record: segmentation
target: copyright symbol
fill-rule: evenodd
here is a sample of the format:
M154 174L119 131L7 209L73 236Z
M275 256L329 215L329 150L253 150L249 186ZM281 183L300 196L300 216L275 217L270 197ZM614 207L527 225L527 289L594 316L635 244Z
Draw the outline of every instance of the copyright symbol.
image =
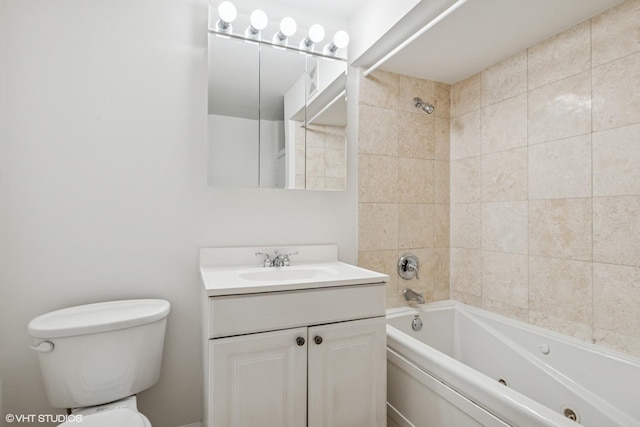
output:
M11 423L13 423L15 419L15 416L12 414L7 414L5 418L6 422Z

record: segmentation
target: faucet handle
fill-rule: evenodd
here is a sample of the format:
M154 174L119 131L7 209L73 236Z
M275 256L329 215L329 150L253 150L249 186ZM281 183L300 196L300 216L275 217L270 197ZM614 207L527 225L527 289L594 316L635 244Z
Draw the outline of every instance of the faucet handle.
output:
M284 266L288 266L290 265L290 261L289 256L298 254L298 251L294 251L294 252L287 253L286 255L283 255L283 262Z
M263 266L266 267L270 267L271 265L271 259L269 253L257 252L256 251L255 256L260 256L260 255L264 256L263 262Z

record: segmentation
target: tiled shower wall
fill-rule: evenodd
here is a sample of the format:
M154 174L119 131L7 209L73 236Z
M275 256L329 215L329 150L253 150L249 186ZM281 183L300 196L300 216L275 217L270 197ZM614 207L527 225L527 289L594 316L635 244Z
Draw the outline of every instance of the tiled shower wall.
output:
M626 2L452 86L451 96L451 288L452 298L540 326L640 356L640 0Z
M450 85L384 72L376 72L360 79L358 180L359 202L359 265L389 274L391 279L387 288L388 308L406 304L400 297L403 289L409 287L424 293L427 301L449 299L449 141ZM416 255L420 261L419 278L408 281L399 278L396 270L397 260L406 251ZM435 105L435 112L430 116L413 105L414 96Z

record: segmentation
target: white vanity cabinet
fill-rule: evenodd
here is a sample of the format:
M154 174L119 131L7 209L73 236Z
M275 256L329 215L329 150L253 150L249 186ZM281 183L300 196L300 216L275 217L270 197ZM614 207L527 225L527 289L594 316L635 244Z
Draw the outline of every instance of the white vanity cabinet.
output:
M388 276L338 262L274 269L203 267L201 249L201 269L204 285L203 309L204 427L386 427L386 357L385 284ZM258 277L261 282L257 284L233 278L232 269L241 277ZM271 287L263 279L271 274L278 278ZM311 275L310 271L316 271L308 281L298 279ZM305 247L300 247L298 251L313 251ZM235 286L220 284L226 280ZM288 282L286 277L297 277Z
M385 346L385 322L383 317L305 328L299 328L209 340L211 418L208 426L250 427L254 426L269 427L383 426L384 417L385 353L379 350Z

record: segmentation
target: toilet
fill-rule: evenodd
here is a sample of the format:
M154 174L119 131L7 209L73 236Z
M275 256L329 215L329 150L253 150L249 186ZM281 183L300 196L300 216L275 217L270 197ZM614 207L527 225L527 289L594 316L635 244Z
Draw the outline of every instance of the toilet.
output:
M168 301L157 299L138 299L97 303L62 309L38 316L29 323L28 330L35 343L30 347L37 352L48 401L53 407L70 409L69 419L59 426L69 427L81 425L85 427L150 427L152 423L137 409L136 394L153 386L159 380L167 317L171 308Z

